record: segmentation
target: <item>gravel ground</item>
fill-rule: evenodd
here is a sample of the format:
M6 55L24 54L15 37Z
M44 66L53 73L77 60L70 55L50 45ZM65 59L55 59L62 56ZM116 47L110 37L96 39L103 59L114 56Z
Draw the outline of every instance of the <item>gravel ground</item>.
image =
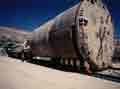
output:
M36 65L27 63L24 63L18 60L6 57L0 57L0 89L120 89L120 83L110 81L97 78L84 75L70 72L65 72L57 70L51 69L49 68Z

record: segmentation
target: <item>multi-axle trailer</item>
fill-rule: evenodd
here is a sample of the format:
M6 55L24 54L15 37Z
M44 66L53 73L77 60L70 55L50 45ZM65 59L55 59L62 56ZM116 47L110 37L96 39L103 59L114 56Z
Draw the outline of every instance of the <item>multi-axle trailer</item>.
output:
M32 50L32 55L36 56L47 57L51 57L54 61L58 60L62 63L73 65L77 65L78 69L82 66L84 66L86 70L95 71L110 67L111 67L112 63L112 57L114 49L114 44L113 33L114 28L112 22L111 16L105 5L104 6L101 0L81 0L78 4L62 13L36 29L33 31L32 38L30 42L31 52Z

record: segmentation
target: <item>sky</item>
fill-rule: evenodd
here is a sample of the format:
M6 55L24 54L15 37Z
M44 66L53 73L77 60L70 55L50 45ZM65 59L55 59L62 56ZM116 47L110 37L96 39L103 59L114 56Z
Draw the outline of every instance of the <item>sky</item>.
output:
M73 6L79 2L81 0L0 0L0 26L14 27L24 29L30 31L34 30L36 28L50 19L54 18L57 15L67 9ZM113 18L113 22L115 27L115 35L120 36L120 0L103 0L104 4L106 4Z

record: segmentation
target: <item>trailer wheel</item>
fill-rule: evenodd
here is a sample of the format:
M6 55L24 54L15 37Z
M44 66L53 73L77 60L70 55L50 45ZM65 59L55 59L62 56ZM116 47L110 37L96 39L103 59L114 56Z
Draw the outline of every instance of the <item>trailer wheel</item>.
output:
M24 63L25 59L25 56L23 51L21 54L21 59Z

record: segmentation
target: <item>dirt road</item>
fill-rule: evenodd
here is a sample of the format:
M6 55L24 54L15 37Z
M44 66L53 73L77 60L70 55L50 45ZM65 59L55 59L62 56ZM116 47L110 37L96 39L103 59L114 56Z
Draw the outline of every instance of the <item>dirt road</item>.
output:
M73 73L64 72L56 70L51 69L49 68L36 65L27 63L24 63L15 59L13 59L5 57L0 57L0 89L120 89L120 83L117 83L109 81L96 78L79 74Z

